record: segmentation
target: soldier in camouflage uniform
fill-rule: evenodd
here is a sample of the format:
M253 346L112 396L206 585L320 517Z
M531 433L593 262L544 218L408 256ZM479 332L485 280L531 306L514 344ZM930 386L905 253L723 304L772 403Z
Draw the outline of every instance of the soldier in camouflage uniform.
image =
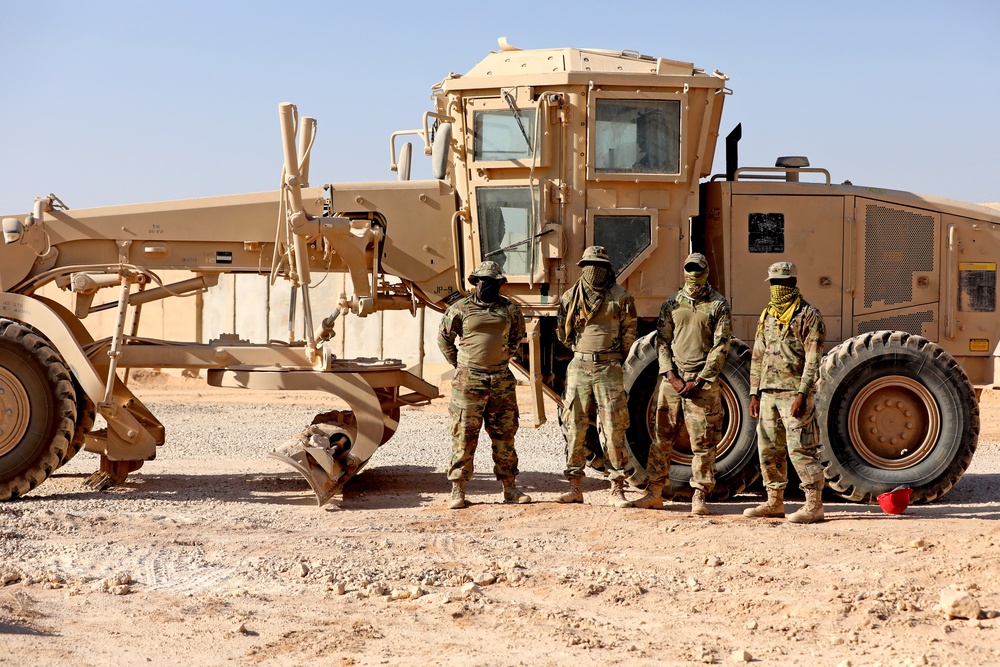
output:
M438 345L445 357L456 369L449 410L453 443L448 479L452 481L451 510L466 507L465 484L472 476L474 456L483 423L491 439L495 476L503 483L503 502L529 503L532 499L516 487L515 478L518 473L518 458L513 442L518 427L519 415L515 392L516 382L508 366L509 359L517 353L520 342L526 335L524 318L519 308L500 294L500 286L507 280L496 262L484 261L469 278L476 292L457 301L446 310L439 330Z
M820 312L803 299L797 286L797 269L791 262L777 262L768 268L771 296L770 302L761 315L753 349L750 376L750 416L759 419L757 429L758 447L767 500L758 506L744 511L747 517L784 517L783 493L787 484L786 451L800 479L807 500L802 509L788 516L788 522L811 523L823 520L822 492L824 485L823 468L818 458L819 428L815 413L815 386L826 336L825 326Z
M583 275L560 299L556 328L558 339L575 353L567 371L563 419L566 427L567 449L567 466L565 474L572 488L557 498L558 502L583 503L582 481L585 471L587 451L585 443L589 424L589 408L596 401L599 427L604 435L602 445L605 463L611 483L610 505L623 508L631 506L624 496L625 435L629 424L627 397L624 390L622 362L636 338L637 316L633 297L616 282L616 273L605 248L595 246L587 248L578 265L583 267Z
M657 400L655 437L650 449L647 467L648 483L647 494L634 503L636 507L655 509L662 508L662 489L669 477L670 457L682 422L686 426L692 449L692 514L703 515L710 513L704 500L715 486L715 463L718 444L721 438L722 412L719 376L725 363L731 339L731 312L728 301L708 284L708 265L704 254L694 253L686 258L684 265L685 285L679 292L665 301L661 308L657 326L657 340L660 380Z

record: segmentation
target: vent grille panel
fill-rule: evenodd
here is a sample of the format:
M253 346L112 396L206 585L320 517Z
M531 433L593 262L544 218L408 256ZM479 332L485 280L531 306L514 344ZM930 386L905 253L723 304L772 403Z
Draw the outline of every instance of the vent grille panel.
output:
M900 331L915 335L924 336L923 324L935 322L935 313L931 311L921 311L877 319L870 320L857 323L857 335L878 331Z
M865 216L865 249L864 308L869 309L877 301L887 306L910 303L913 299L914 273L919 272L934 272L936 238L935 222L933 216L876 205L867 205Z

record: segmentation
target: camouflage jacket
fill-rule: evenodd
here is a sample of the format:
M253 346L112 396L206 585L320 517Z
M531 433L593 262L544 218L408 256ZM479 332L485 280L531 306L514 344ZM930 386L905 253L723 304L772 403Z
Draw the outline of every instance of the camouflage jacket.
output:
M657 347L660 373L673 372L687 382L700 378L706 382L716 381L725 363L732 335L731 309L725 298L712 289L707 297L695 302L681 291L666 300L661 307L657 325Z
M492 372L502 370L517 352L520 342L526 335L525 321L519 307L504 297L491 304L483 303L472 294L457 301L446 309L439 329L438 344L446 360L453 366L462 365L479 371ZM456 347L455 338L460 339Z
M822 316L818 310L803 299L787 327L780 329L774 317L768 314L760 331L756 337L753 348L750 373L750 395L756 395L763 389L794 391L807 395L814 391L826 337L826 331Z
M633 296L626 289L615 283L606 296L599 310L590 320L585 327L575 326L568 337L565 331L566 316L572 289L567 290L561 297L557 315L556 331L559 341L574 351L586 353L615 352L621 353L623 357L627 355L637 336L637 312Z

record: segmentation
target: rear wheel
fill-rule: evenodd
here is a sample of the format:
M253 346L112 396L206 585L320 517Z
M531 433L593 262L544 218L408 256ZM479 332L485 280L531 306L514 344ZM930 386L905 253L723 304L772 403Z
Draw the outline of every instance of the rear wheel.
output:
M847 500L872 503L879 494L903 485L912 487L912 502L930 502L948 492L968 468L977 445L979 429L979 409L971 381L956 360L941 347L925 338L901 332L884 331L867 334L842 342L824 358L816 410L821 419L821 457L830 488Z
M749 416L749 382L750 348L740 340L733 338L721 376L721 398L723 409L723 433L717 450L716 469L716 486L709 498L716 500L723 500L741 492L760 476L759 459L756 446L756 421ZM644 478L644 471L655 430L655 416L659 377L657 360L652 337L648 336L641 341L630 361L626 385L629 395L630 426L628 432L628 444L637 474L632 477ZM674 445L671 461L669 484L664 490L664 497L687 498L693 493L690 486L692 451L685 429Z
M7 320L0 320L0 501L21 497L42 482L58 467L72 456L70 450L77 424L77 394L65 363L46 340L20 325Z

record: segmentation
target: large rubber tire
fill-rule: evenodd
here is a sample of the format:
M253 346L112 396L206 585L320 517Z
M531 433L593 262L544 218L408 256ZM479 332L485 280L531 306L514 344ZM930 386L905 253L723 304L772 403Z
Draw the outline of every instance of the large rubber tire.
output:
M59 464L59 468L74 457L84 447L86 434L90 432L93 427L96 415L96 409L94 404L74 379L74 388L77 398L77 416L73 435L66 453L62 458Z
M0 320L0 436L0 500L15 499L24 495L43 481L58 467L71 456L69 452L76 428L77 414L77 395L69 372L64 362L46 340L20 325L7 320Z
M756 444L756 421L749 416L749 373L751 353L749 346L740 340L733 338L722 374L723 434L718 450L716 464L716 485L709 497L716 501L726 499L741 492L760 476L759 460ZM629 358L626 370L626 389L629 393L630 426L626 434L632 461L639 473L638 477L643 477L653 433L659 379L655 345L651 333L639 341ZM691 453L689 440L684 432L675 444L671 461L669 484L664 490L664 496L670 498L688 498L691 494Z
M953 487L968 468L976 448L980 426L979 408L972 383L958 362L940 346L922 337L900 332L878 331L846 340L829 352L822 363L816 410L821 420L821 457L830 488L847 500L873 503L878 495L904 484L912 488L911 503L935 501Z

